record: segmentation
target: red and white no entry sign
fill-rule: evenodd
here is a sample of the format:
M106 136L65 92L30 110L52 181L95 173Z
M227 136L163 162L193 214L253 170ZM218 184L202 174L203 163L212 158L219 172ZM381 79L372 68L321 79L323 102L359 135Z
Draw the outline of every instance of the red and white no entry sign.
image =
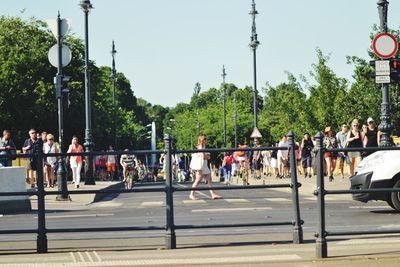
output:
M398 43L395 36L389 33L380 33L375 36L373 40L372 47L374 52L379 58L384 59L388 59L392 57L397 53L398 49Z

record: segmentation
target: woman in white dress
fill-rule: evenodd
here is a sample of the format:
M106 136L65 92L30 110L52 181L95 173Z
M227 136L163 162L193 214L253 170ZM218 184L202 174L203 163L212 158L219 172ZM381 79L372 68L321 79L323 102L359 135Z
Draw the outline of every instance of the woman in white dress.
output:
M191 166L196 172L195 180L192 186L192 190L189 196L190 200L197 200L197 197L195 195L195 190L203 178L207 179L207 183L210 188L212 185L211 172L208 166L208 161L210 157L210 153L194 153L192 159ZM198 142L197 149L206 149L206 143L207 139L205 135L200 135L198 138ZM211 198L214 199L218 199L223 198L218 195L212 190L210 190Z

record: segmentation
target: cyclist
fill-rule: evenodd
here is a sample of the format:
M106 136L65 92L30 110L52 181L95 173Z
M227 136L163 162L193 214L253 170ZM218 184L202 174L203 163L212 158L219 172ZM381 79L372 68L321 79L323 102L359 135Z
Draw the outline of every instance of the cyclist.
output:
M123 154L120 159L120 164L122 165L123 169L123 180L125 183L128 172L129 171L133 171L138 164L136 156L134 155ZM130 151L127 149L123 150L126 151Z

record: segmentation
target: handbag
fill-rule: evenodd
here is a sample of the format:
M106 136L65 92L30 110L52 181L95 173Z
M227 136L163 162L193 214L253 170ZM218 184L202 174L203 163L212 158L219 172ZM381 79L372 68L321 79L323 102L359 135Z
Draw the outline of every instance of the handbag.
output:
M190 164L190 168L193 170L201 170L203 165L203 161L202 153L194 153L192 156Z

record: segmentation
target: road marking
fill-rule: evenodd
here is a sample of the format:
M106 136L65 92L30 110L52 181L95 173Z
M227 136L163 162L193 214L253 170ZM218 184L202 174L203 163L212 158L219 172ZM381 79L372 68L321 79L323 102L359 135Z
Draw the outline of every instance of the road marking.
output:
M337 195L335 196L325 196L325 200L329 201L346 200L351 200L353 199L349 196L341 196ZM302 198L305 200L315 201L317 200L317 196L313 196L315 197L308 197Z
M90 262L94 262L92 256L91 258L90 252L87 251L85 252Z
M77 252L78 255L81 261L81 262L85 262L85 260L82 254L80 253L82 252Z
M73 262L76 263L77 261L76 257L75 257L73 252L71 252L69 253L72 258Z
M192 210L192 212L222 212L239 211L257 211L266 210L270 210L273 208L269 207L264 207L256 208L258 207L255 207L251 208L225 208L207 209L202 209Z
M185 204L204 204L208 203L204 200L200 199L196 200L184 200L182 201L184 205Z
M296 254L280 254L278 255L249 256L223 257L183 258L178 259L174 258L154 259L118 260L114 260L108 261L96 266L156 266L154 265L161 266L184 265L190 265L194 263L211 266L215 266L219 264L230 264L234 263L238 264L242 263L246 263L247 266L249 262L253 263L258 262L284 261L291 260L298 260L303 259ZM71 264L65 264L65 266L71 266Z
M387 206L349 206L350 209L387 209L389 208L388 204Z
M374 239L353 239L342 241L337 242L336 244L350 245L361 244L372 244L391 243L398 243L400 242L400 238L378 238Z
M241 199L237 198L239 199L222 199L230 203L249 203L250 201L246 199Z
M92 204L93 206L98 207L118 207L123 205L123 203L115 202L105 202L103 203L98 203Z
M93 251L93 253L97 259L97 262L102 262L102 260L98 254L97 251Z
M46 216L46 219L50 219L67 218L72 218L89 217L101 217L114 216L115 214L110 213L108 214L95 214L77 215L50 215ZM38 217L36 216L33 218L37 219Z
M292 201L290 199L282 198L264 198L264 200L274 202L288 202Z
M162 201L149 201L147 202L143 202L142 201L141 206L147 207L151 206L155 206L160 207L164 205L164 202Z
M206 194L201 191L199 191L195 192L207 198L209 198L209 195ZM189 188L187 186L180 184L176 184L179 186L183 188Z

